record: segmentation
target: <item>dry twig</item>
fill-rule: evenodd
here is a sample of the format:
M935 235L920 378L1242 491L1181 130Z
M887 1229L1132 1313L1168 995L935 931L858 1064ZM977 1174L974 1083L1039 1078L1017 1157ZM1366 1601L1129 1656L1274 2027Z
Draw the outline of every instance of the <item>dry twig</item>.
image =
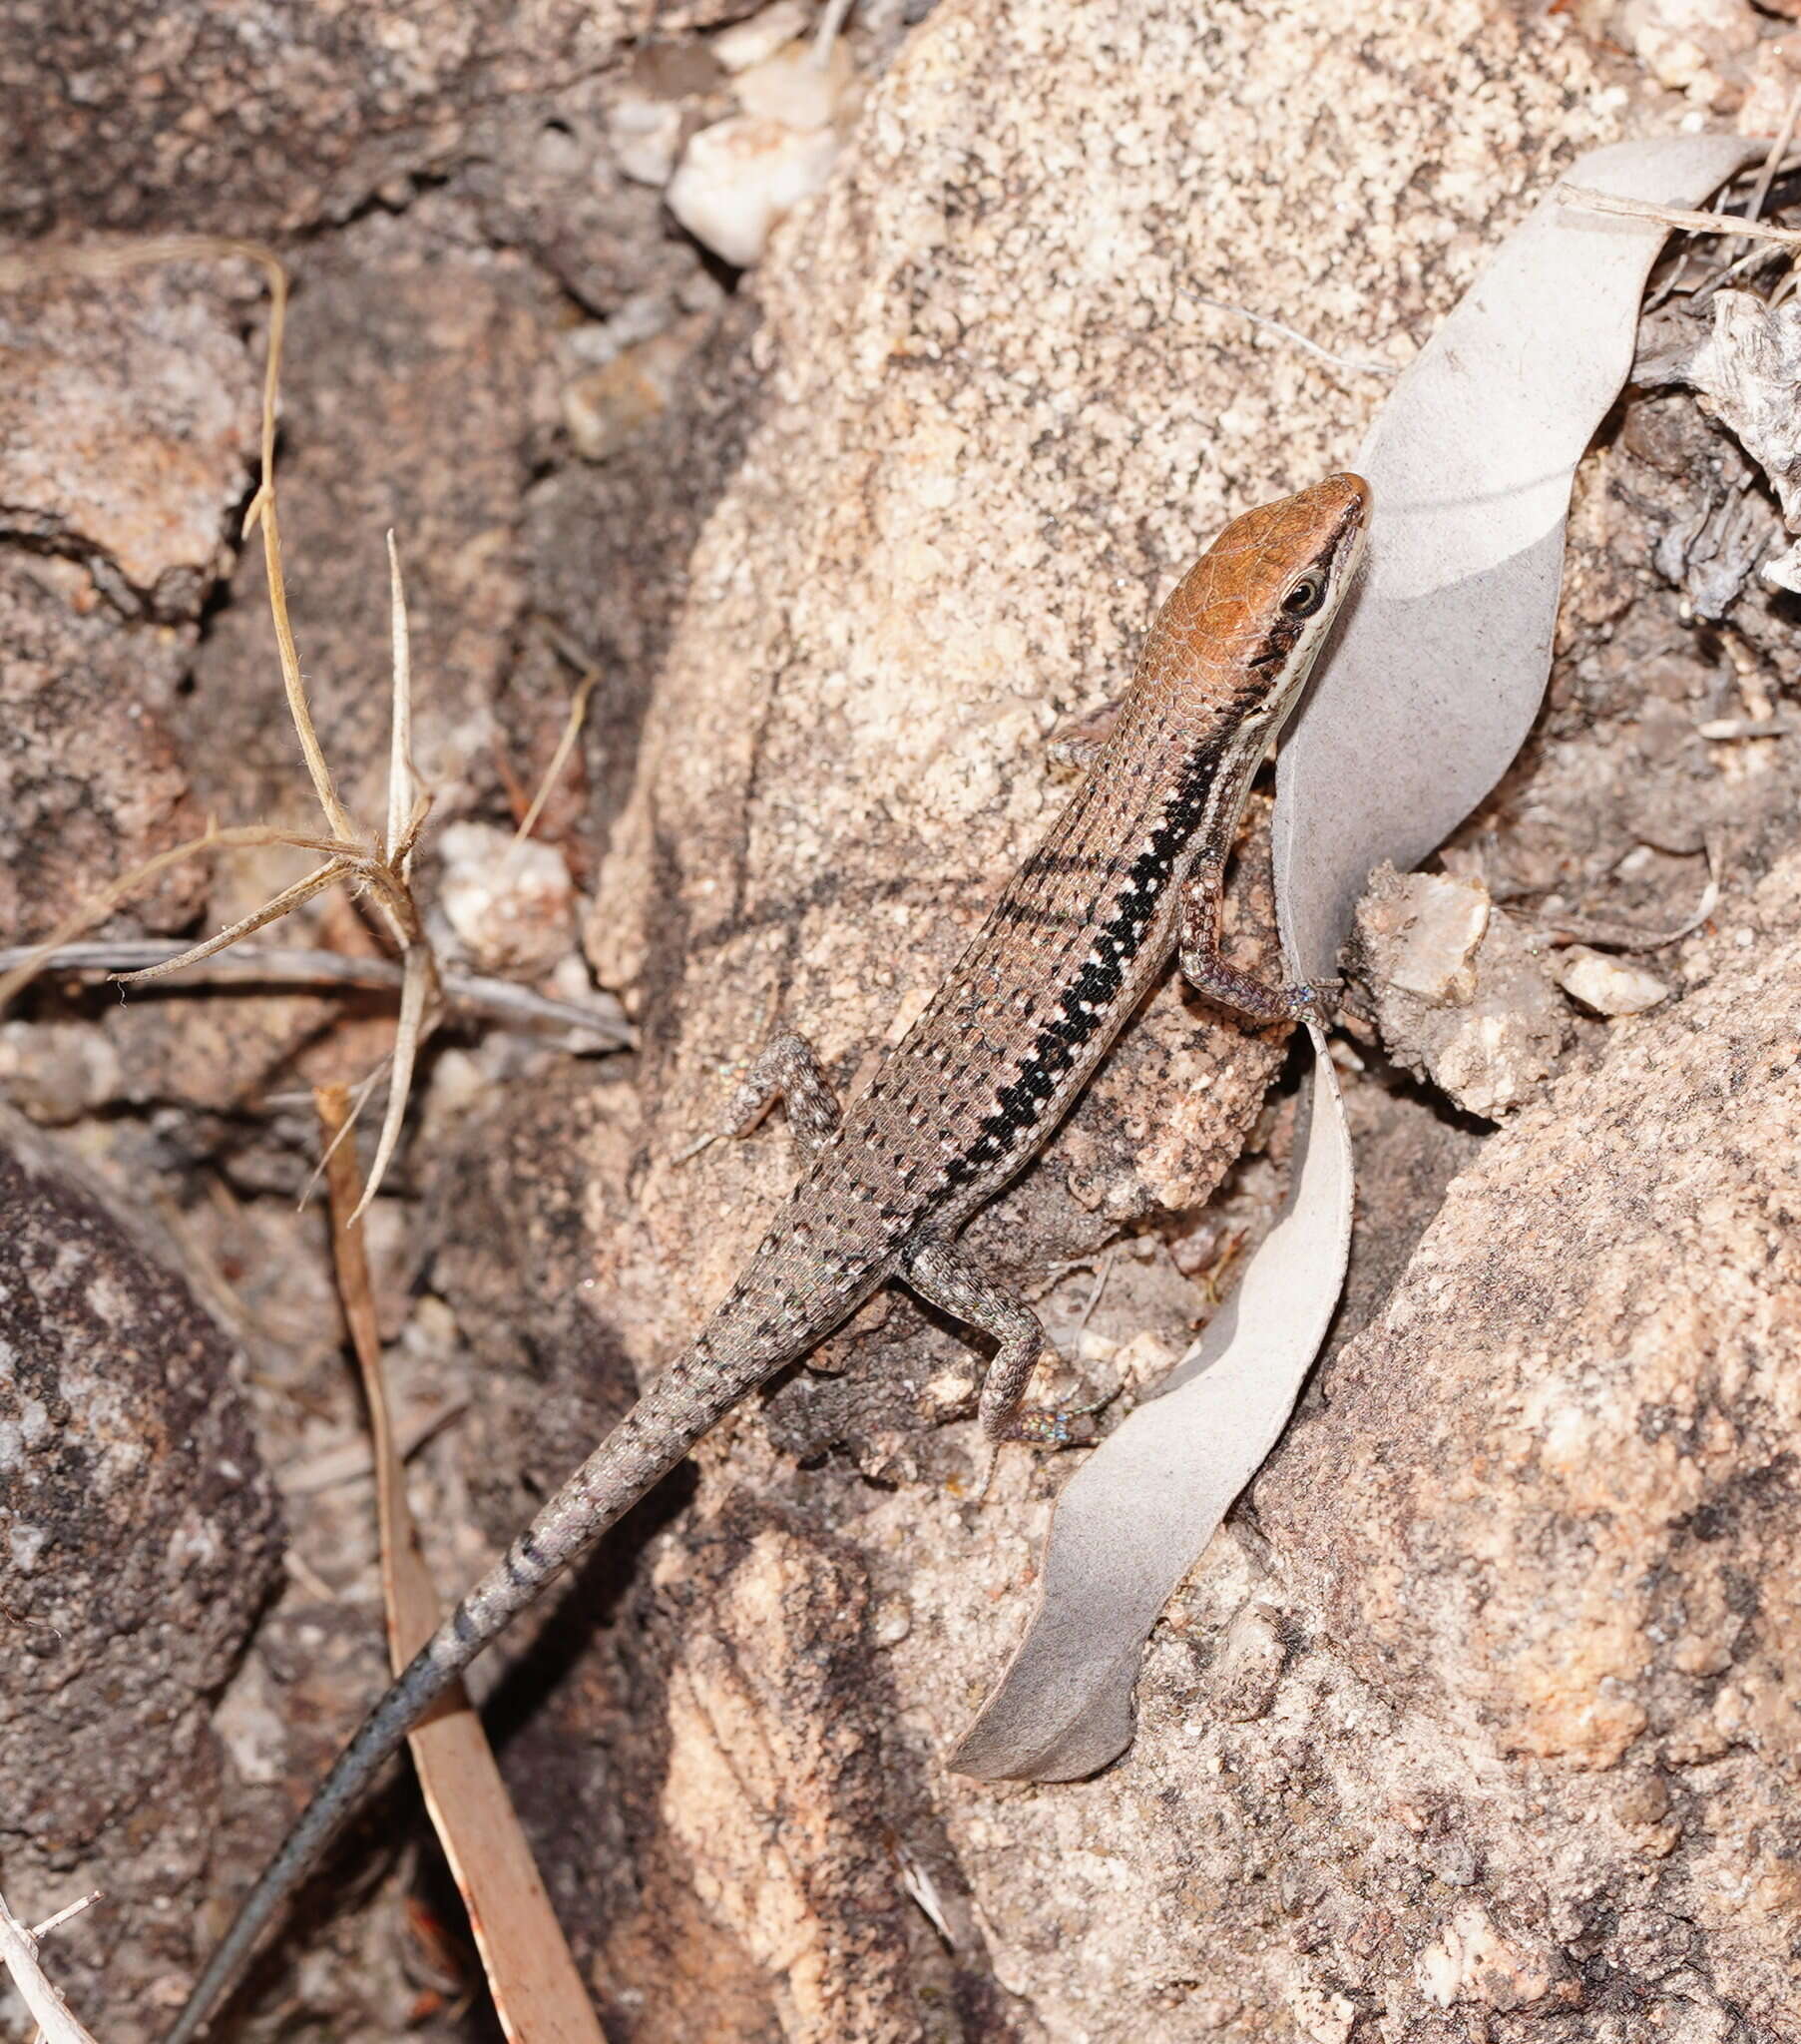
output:
M74 2015L62 1995L44 1972L38 1954L38 1932L21 1925L0 1895L0 1963L5 1966L37 2027L43 2044L95 2044L95 2040ZM39 1928L48 1930L68 1912L60 1912Z
M1633 953L1647 953L1669 947L1697 931L1716 911L1720 895L1720 875L1725 843L1718 833L1709 832L1702 843L1708 875L1695 909L1675 925L1661 930L1648 930L1618 918L1576 911L1565 913L1540 912L1538 922L1553 947L1580 943L1601 949Z
M517 828L509 853L509 857L530 837L579 738L585 718L590 695L599 678L598 669L587 672L579 685L565 726L539 786Z
M279 377L287 298L286 272L271 250L254 243L196 235L117 246L35 250L0 258L0 286L53 274L115 275L136 267L178 259L243 257L262 268L270 291L269 334L262 396L259 482L245 518L244 534L260 529L277 651L289 713L328 834L322 839L260 826L218 830L157 856L107 889L0 979L0 1009L61 946L85 932L171 861L226 845L286 843L322 852L325 862L227 929L128 977L152 977L190 968L234 945L341 879L367 890L400 950L400 1005L392 1057L393 1080L363 1203L375 1197L403 1127L417 1051L431 1025L440 990L435 961L411 887L411 855L430 803L415 792L410 757L410 645L398 549L388 533L393 647L393 705L385 829L379 834L360 831L336 791L311 716L286 603L276 502L274 456Z
M462 1896L503 2027L510 2039L555 2040L555 2044L605 2044L593 2008L556 1919L478 1719L459 1682L408 1737L429 1813ZM440 1608L405 1497L404 1473L386 1405L376 1313L359 1217L365 1204L352 1144L343 1140L351 1124L347 1088L317 1088L315 1099L326 1146L333 1243L340 1292L369 1407L378 1488L383 1584L392 1668L397 1676L436 1628Z
M26 948L16 963L0 979L0 1012L43 969L56 953L98 922L170 865L215 849L282 844L318 851L335 858L346 848L324 840L263 825L211 827L200 836L160 852L111 884L69 916L41 942ZM176 970L189 961L189 950L202 947L185 947L161 969Z
M31 1926L28 1935L39 1944L52 1932L103 1898L104 1890L95 1887L54 1912L50 1916Z
M1647 220L1681 232L1755 239L1792 248L1801 248L1801 231L1782 229L1763 222L1723 214L1662 207L1561 182L1556 189L1561 202L1578 209L1620 217Z
M151 975L207 985L253 984L337 985L376 989L399 988L404 973L400 962L389 958L296 947L268 947L239 943L227 954L194 963L189 946L170 939L100 939L49 946L41 944L0 948L0 976L29 965L35 973L99 973L125 983ZM449 1005L506 1025L546 1025L580 1032L605 1049L627 1047L636 1038L617 999L598 991L589 1004L548 996L513 981L451 969L440 969L440 986Z
M1400 374L1400 366L1371 360L1348 357L1329 350L1292 326L1238 304L1220 300L1189 290L1179 293L1200 306L1241 318L1255 327L1276 334L1330 365L1351 373L1389 377Z
M1801 85L1798 85L1790 97L1780 129L1762 166L1746 206L1745 219L1754 222L1759 218L1780 165L1787 154L1801 111Z
M809 59L814 68L823 70L827 64L833 44L841 32L855 0L826 0L808 53Z

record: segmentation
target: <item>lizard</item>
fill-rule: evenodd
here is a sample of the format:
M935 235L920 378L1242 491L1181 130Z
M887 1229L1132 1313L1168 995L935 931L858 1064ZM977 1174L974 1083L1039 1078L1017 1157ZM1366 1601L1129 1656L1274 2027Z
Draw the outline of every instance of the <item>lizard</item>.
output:
M1029 1381L1049 1344L1036 1314L993 1284L958 1243L959 1230L1040 1151L1172 953L1198 992L1264 1026L1318 1014L1327 988L1270 985L1231 966L1218 951L1220 888L1249 786L1294 706L1357 568L1371 513L1370 489L1357 475L1340 474L1232 520L1161 605L1126 691L1084 725L1076 755L1086 775L923 1010L843 1109L805 1039L784 1033L763 1049L727 1105L724 1133L748 1134L778 1098L810 1160L739 1277L686 1351L675 1356L432 1636L365 1719L248 1894L169 2032L166 2044L191 2044L243 1969L265 1926L309 1870L381 1766L462 1669L755 1388L808 1353L889 1279L997 1342L979 1397L980 1424L993 1452L1008 1438L1054 1447L1074 1439L1075 1412L1024 1406Z

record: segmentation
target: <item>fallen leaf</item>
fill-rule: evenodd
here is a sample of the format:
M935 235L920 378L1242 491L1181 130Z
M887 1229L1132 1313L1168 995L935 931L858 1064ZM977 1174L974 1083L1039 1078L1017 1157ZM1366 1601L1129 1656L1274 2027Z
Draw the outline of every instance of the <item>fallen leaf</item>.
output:
M1368 872L1385 859L1405 870L1434 848L1502 776L1534 721L1548 678L1574 469L1630 368L1644 281L1667 231L1663 224L1575 210L1552 195L1505 244L1397 383L1356 461L1376 498L1366 575L1280 760L1274 828L1278 905L1291 978L1328 979ZM1040 1605L1014 1659L950 1764L978 1778L1072 1779L1106 1766L1130 1742L1133 1687L1149 1627L1280 1433L1335 1308L1347 1260L1352 1198L1349 1141L1333 1071L1317 1034L1311 1110L1296 1141L1290 1201L1281 1221L1247 1264L1238 1289L1158 1391L1101 1444L1059 1499L1042 1573ZM1623 197L1669 204L1701 199L1760 152L1729 136L1687 136L1616 145L1580 160L1571 182Z

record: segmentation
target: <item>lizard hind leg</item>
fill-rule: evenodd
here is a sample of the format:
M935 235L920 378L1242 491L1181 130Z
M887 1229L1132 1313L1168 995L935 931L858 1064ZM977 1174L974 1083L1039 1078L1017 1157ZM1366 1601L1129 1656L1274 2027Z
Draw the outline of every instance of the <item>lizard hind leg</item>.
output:
M1093 1427L1085 1422L1098 1405L1071 1407L1028 1407L1022 1401L1034 1369L1046 1352L1056 1355L1037 1316L1030 1308L995 1285L966 1255L942 1241L927 1241L904 1257L899 1276L919 1297L996 1338L1000 1345L984 1379L979 1408L982 1430L995 1448L1012 1439L1048 1448L1082 1444L1093 1437Z
M691 1144L675 1159L683 1163L722 1136L739 1139L752 1133L778 1098L783 1101L791 1132L809 1152L818 1153L838 1129L843 1115L835 1091L810 1043L797 1033L787 1032L769 1040L729 1099L720 1126Z

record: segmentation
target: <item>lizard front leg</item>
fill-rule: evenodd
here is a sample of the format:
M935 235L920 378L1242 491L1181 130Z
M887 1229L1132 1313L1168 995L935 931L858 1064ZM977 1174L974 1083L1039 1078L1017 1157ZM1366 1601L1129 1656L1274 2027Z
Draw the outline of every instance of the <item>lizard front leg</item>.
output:
M1219 856L1202 853L1182 885L1178 941L1180 971L1201 994L1264 1025L1321 1017L1324 1005L1337 991L1337 983L1272 985L1227 963L1219 949L1220 904L1224 865Z
M1023 1406L1022 1398L1038 1361L1047 1350L1056 1355L1035 1312L996 1286L965 1254L941 1241L928 1241L903 1256L900 1278L919 1297L996 1338L1000 1346L984 1377L979 1409L983 1431L994 1444L1013 1439L1053 1448L1075 1444L1081 1437L1077 1424L1098 1407L1053 1408Z
M782 1099L791 1131L808 1150L817 1153L838 1129L843 1114L835 1092L812 1046L801 1036L789 1031L770 1040L728 1102L719 1133L736 1139L747 1135L757 1126L777 1099Z
M1124 707L1125 697L1121 696L1109 700L1092 710L1073 714L1058 721L1047 742L1047 750L1052 760L1061 766L1080 770L1089 769L1113 733Z

